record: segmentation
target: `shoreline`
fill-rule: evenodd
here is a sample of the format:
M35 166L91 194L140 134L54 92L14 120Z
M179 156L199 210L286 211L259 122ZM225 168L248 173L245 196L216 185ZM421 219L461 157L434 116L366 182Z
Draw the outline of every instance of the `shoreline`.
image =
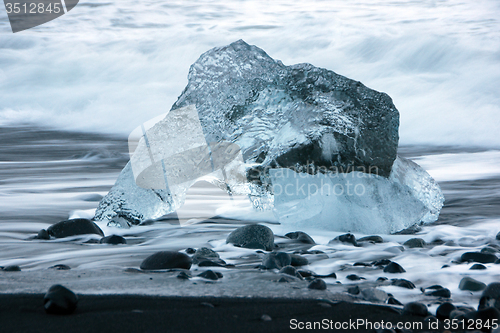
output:
M408 325L422 325L423 329L412 329L413 332L427 331L442 332L443 330L430 330L424 322L424 317L401 314L397 307L341 301L337 302L317 299L252 298L216 297L183 297L132 295L79 295L78 307L72 315L50 315L45 313L43 307L43 294L0 294L0 320L3 332L169 332L278 332L307 330L307 326L319 321L321 330L337 331L334 326L344 325L343 332L374 332L377 324L390 322L394 324L401 323ZM343 323L350 323L350 328ZM360 325L353 326L354 322Z

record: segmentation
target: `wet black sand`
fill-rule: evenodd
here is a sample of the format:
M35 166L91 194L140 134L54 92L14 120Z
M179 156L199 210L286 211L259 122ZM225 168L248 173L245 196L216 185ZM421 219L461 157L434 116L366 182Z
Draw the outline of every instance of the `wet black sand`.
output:
M2 294L0 298L0 326L2 332L266 332L309 331L299 328L301 321L306 329L307 322L321 322L325 331L358 332L376 332L363 324L355 329L350 328L336 330L334 324L355 322L359 319L376 323L398 322L415 325L420 321L425 329L424 317L401 315L396 308L348 302L323 302L319 300L303 300L252 298L247 299L235 298L161 297L121 295L80 296L77 310L72 315L47 315L43 308L43 294ZM421 330L417 329L412 331L432 331L428 329Z

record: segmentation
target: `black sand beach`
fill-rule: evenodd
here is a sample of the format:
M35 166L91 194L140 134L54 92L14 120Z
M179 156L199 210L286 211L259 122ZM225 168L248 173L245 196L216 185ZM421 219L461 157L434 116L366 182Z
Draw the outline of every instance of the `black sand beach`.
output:
M428 331L440 332L444 330L429 330L424 317L404 315L400 314L396 308L348 302L329 302L318 300L300 300L253 298L243 299L239 298L157 297L123 295L91 296L80 296L77 310L72 315L50 315L45 313L43 307L43 294L2 294L0 298L0 319L2 332L186 332L268 332L307 331L309 326L319 322L315 328L327 331L358 332L376 332L375 327L381 323L392 322L396 328L397 323L413 326L412 332ZM370 322L374 325L371 330L369 324L363 324L356 327L348 323L362 323L359 321ZM344 328L335 329L335 325L344 325Z

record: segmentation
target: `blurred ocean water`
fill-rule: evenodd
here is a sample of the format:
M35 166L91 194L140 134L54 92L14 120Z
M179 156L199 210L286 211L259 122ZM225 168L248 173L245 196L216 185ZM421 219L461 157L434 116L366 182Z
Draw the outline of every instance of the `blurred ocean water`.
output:
M362 82L370 88L388 93L401 113L400 137L403 144L457 145L498 147L500 139L496 134L500 123L500 96L497 88L500 84L500 4L497 0L387 1L313 1L257 1L253 0L225 1L101 1L82 1L69 13L49 23L15 34L11 32L5 11L0 12L0 125L26 123L76 130L127 135L139 124L168 111L186 84L189 66L204 52L213 47L226 45L240 38L265 50L270 56L287 64L308 62Z

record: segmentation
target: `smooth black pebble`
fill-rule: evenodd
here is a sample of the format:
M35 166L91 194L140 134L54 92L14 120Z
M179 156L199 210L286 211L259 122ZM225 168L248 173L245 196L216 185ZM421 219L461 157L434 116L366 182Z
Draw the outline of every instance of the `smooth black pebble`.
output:
M108 236L101 238L99 243L104 244L118 245L119 244L127 244L127 242L125 238L121 236L117 235L112 235Z
M316 279L313 280L308 286L309 289L322 290L326 290L327 288L327 286L324 280L316 278Z
M409 315L413 315L425 317L428 315L428 310L426 305L422 303L418 302L412 302L405 304L403 309L403 313Z
M90 234L96 234L102 237L104 236L104 234L97 224L87 219L72 219L68 220L62 221L52 225L47 229L48 234L53 237L58 238L63 238L77 235Z
M390 273L402 273L406 272L402 266L395 262L391 262L384 268L383 272Z
M65 287L61 285L52 285L49 289L45 295L43 300L44 306L45 311L50 314L69 314L73 313L77 306L78 301L78 297L72 291Z
M232 244L236 246L253 249L260 249L268 251L272 251L274 247L274 235L271 229L265 226L257 224L253 224L238 228L229 234L225 242Z
M190 269L192 263L192 259L187 255L183 253L172 251L162 251L154 254L144 259L140 266L142 270L170 269L175 268Z
M297 232L292 232L285 234L285 237L296 240L299 242L306 244L312 244L312 245L316 244L314 240L306 233L301 231L295 231Z

